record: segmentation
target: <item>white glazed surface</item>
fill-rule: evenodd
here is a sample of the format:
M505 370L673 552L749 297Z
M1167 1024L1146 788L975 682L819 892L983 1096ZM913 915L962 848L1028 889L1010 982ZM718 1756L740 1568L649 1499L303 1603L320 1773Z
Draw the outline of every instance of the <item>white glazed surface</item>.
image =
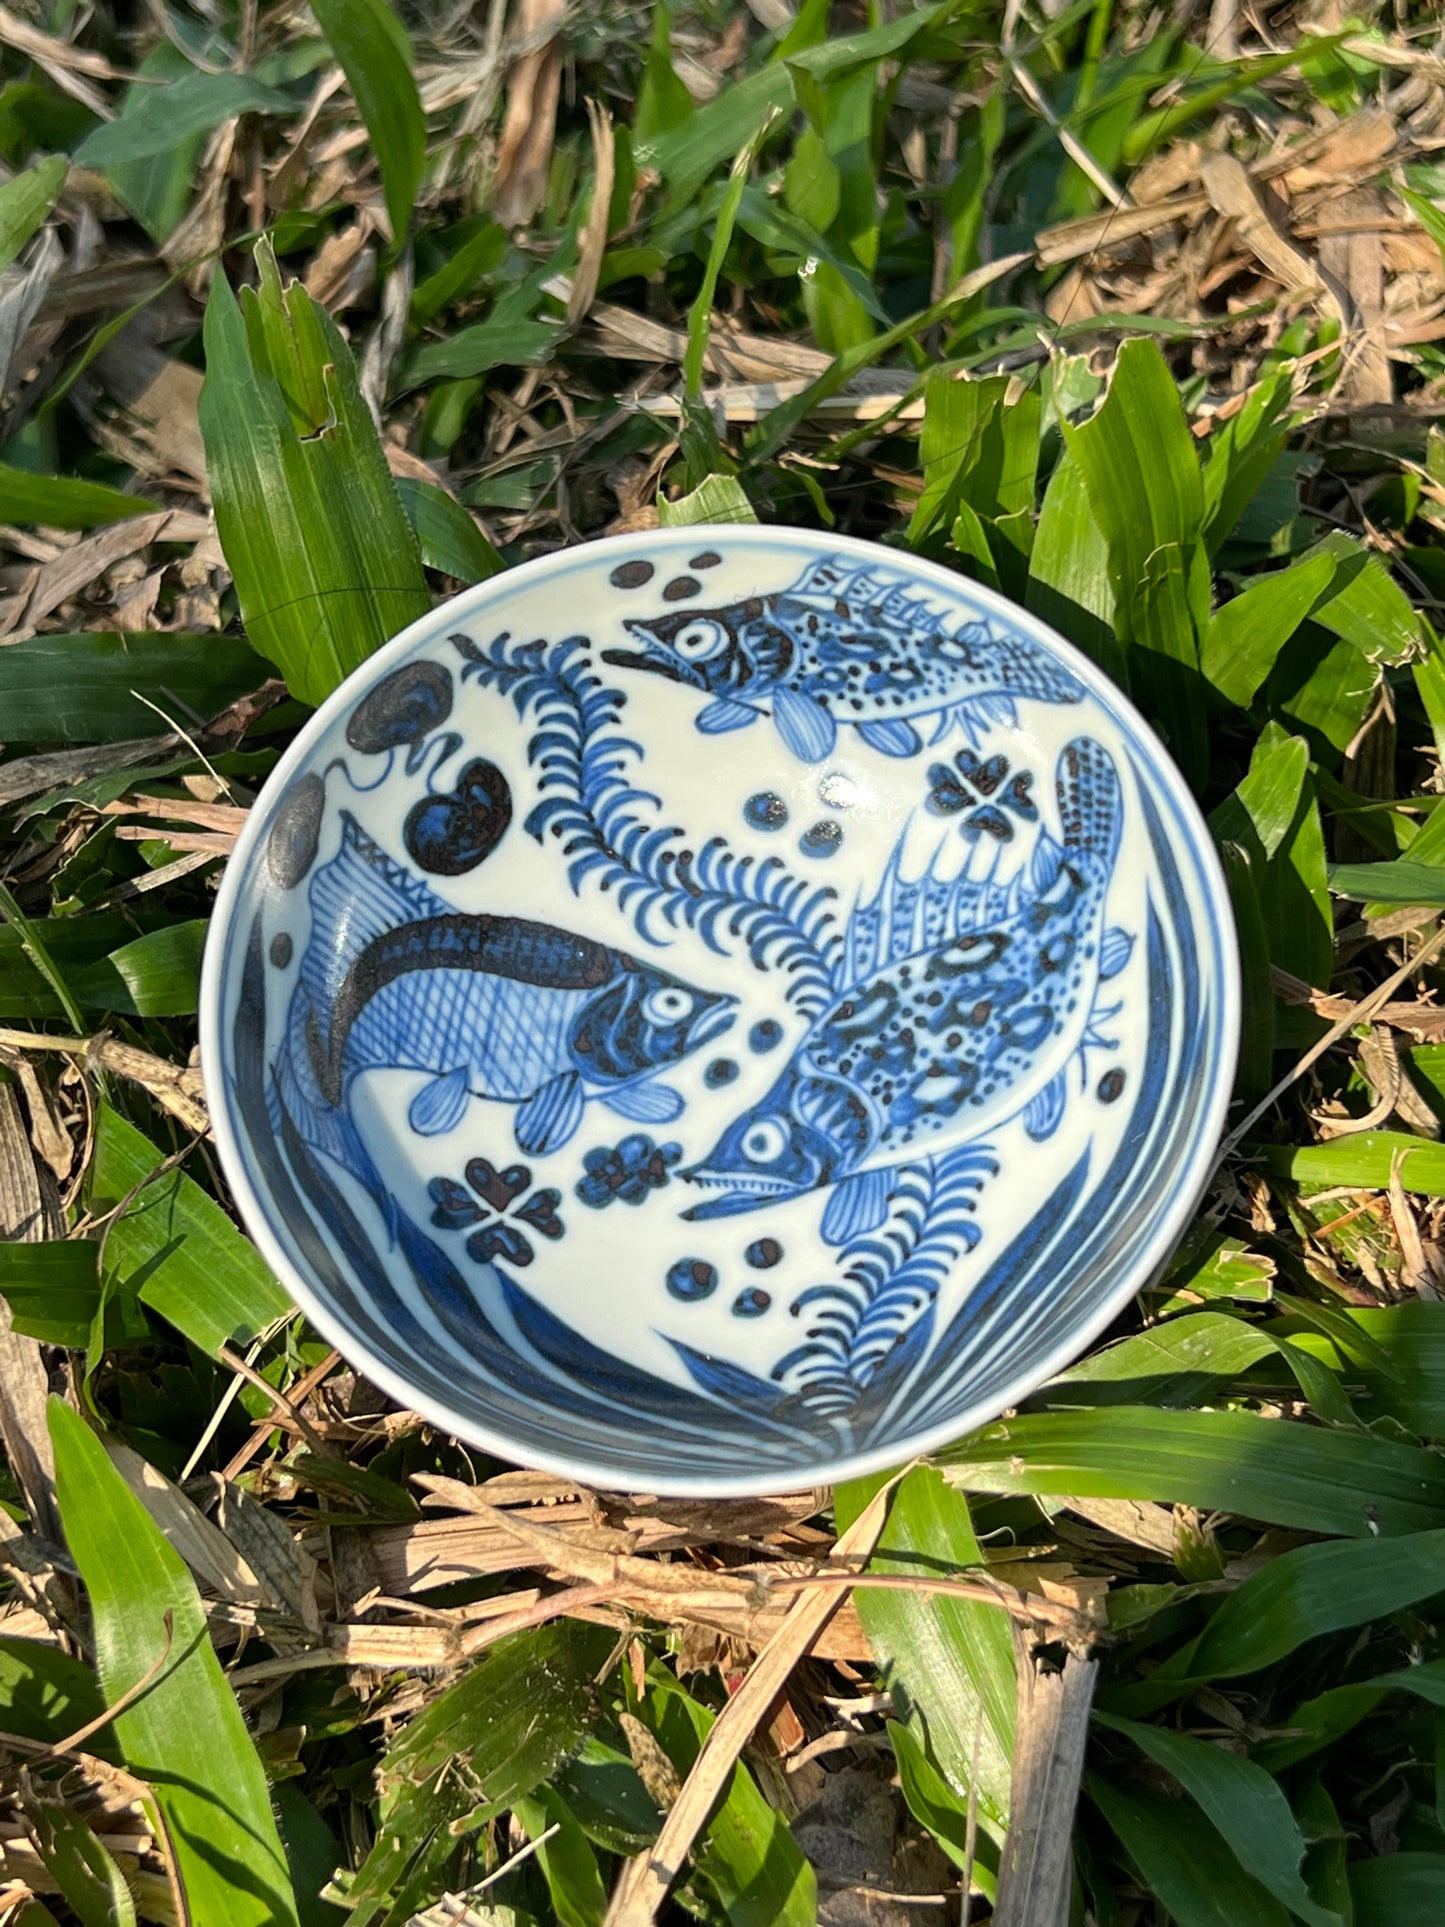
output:
M1166 754L1132 707L1080 654L1014 606L943 569L864 543L784 529L697 528L600 541L510 571L432 612L355 673L306 727L265 787L225 877L207 949L201 1047L221 1158L248 1229L318 1328L390 1394L498 1455L621 1489L736 1495L834 1479L896 1463L990 1419L1070 1361L1166 1259L1207 1178L1232 1079L1239 1000L1227 896L1205 828ZM796 1190L751 1196L737 1120L783 1115L795 1150L847 1076L789 1094L788 1072L817 1073L820 1023L887 970L902 887L931 878L933 916L893 939L892 978L909 961L905 996L1008 930L1019 956L1071 857L1067 780L1079 742L1104 830L1072 854L1101 901L1072 934L1082 998L988 1103L957 1103L957 1052L909 1031L938 1073L916 1088L943 1094L907 1142L872 1099L873 1148ZM778 620L815 604L900 625L897 662L938 666L937 641L960 633L1043 654L1074 698L900 702L904 731L869 742L836 697L787 712L756 677L715 734L717 693L603 655L642 650L625 623L767 602L802 585ZM588 995L550 984L536 927L590 944L590 969L627 1005L605 1048L632 1051L627 1074L598 1075L577 1022ZM433 664L413 740L382 749L354 719L369 691L416 662ZM397 963L395 931L439 921L502 966L456 971ZM458 819L482 849L505 783L511 821L479 861L435 833ZM480 757L488 810L449 813L445 798ZM1059 980L1037 973L1017 1004L1033 1041ZM700 1041L638 1027L642 1008L690 1017ZM763 796L783 823L758 828L747 805ZM623 565L645 563L648 580L615 587ZM529 1110L522 1085L558 1080Z

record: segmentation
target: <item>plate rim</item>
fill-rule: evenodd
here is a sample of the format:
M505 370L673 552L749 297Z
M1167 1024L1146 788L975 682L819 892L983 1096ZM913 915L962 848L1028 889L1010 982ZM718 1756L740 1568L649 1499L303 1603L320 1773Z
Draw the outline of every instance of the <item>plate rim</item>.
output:
M1213 1173L1232 1094L1240 1044L1242 985L1232 906L1224 871L1202 812L1165 744L1130 699L1086 654L1021 604L947 567L882 543L784 524L700 523L599 537L509 567L432 608L392 637L346 677L308 719L263 784L222 873L204 949L198 996L200 1062L216 1152L243 1227L308 1321L343 1357L382 1390L438 1429L499 1458L606 1490L663 1497L740 1498L835 1484L929 1456L956 1439L995 1421L1082 1354L1171 1257ZM424 1398L313 1292L272 1229L270 1213L250 1180L247 1160L231 1124L220 1003L246 876L293 776L306 764L316 739L364 692L415 650L440 639L448 622L465 623L505 595L610 550L656 551L724 544L740 536L788 550L828 550L888 563L954 595L961 592L1059 657L1148 754L1152 773L1170 795L1188 840L1219 942L1220 1047L1213 1085L1184 1168L1139 1257L1073 1331L987 1399L917 1434L808 1467L792 1486L777 1475L638 1477L581 1452L574 1456L526 1447L503 1431L461 1420L443 1401Z

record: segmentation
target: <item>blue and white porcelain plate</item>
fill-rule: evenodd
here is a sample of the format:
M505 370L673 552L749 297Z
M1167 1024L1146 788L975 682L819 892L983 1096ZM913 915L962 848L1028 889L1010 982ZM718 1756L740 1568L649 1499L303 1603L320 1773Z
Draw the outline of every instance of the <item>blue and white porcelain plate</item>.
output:
M224 882L205 963L202 1052L221 1156L247 1226L316 1326L377 1383L440 1426L503 1456L612 1488L743 1495L838 1478L902 1461L995 1416L1072 1359L1165 1260L1208 1176L1233 1074L1239 992L1227 896L1205 827L1166 753L1128 702L1076 651L1016 607L941 568L862 542L781 528L671 530L594 543L508 571L415 623L334 693L287 753L252 813Z

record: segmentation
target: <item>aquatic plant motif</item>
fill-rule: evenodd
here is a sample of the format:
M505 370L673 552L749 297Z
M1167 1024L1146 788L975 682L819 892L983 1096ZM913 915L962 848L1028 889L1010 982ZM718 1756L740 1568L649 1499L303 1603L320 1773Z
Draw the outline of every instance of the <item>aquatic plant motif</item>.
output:
M488 1159L474 1156L465 1166L465 1184L441 1175L430 1179L427 1192L434 1205L430 1223L441 1229L454 1230L476 1225L466 1244L467 1254L479 1263L490 1263L500 1258L522 1269L531 1265L536 1251L521 1225L552 1242L563 1238L565 1227L558 1211L562 1193L552 1186L531 1191L532 1173L528 1166L516 1163L500 1171Z
M975 1143L900 1169L885 1223L875 1234L859 1238L839 1254L837 1279L805 1290L790 1307L795 1316L807 1318L805 1341L780 1360L771 1377L820 1416L837 1417L857 1406L877 1371L931 1313L940 1288L959 1257L976 1246L981 1234L973 1218L980 1189L999 1169L989 1146Z
M626 771L643 756L641 745L617 731L626 698L595 675L584 638L516 644L504 633L485 646L460 633L450 639L465 663L461 674L509 695L521 717L535 717L538 727L527 748L544 795L525 823L539 843L549 836L559 840L575 894L590 880L610 892L648 942L666 942L666 928L692 928L718 955L728 955L724 936L740 938L757 967L784 972L784 994L797 1009L811 1014L827 1002L840 943L832 889L794 878L780 858L737 854L719 834L695 850L687 846L682 829L656 821L661 799L633 786Z
M624 1137L615 1148L599 1147L589 1150L584 1157L585 1176L576 1185L576 1194L583 1203L598 1211L616 1200L633 1205L640 1204L651 1191L663 1188L669 1181L672 1167L682 1158L681 1146L674 1142L657 1145L649 1135L638 1133Z

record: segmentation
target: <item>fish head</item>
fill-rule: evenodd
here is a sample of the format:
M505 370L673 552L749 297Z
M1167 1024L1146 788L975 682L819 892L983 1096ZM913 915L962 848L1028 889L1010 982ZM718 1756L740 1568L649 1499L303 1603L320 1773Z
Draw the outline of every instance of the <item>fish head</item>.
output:
M685 1219L702 1220L739 1213L839 1181L862 1163L881 1125L866 1095L847 1083L794 1064L786 1069L766 1098L729 1124L710 1153L680 1176L717 1194L683 1212Z
M651 964L626 957L611 982L590 998L571 1026L569 1041L572 1055L585 1074L602 1083L621 1083L673 1064L722 1033L734 1021L738 1000L735 996L700 989Z
M634 650L604 649L603 660L612 665L651 672L717 697L740 692L763 693L775 682L791 656L791 641L769 618L772 598L754 597L737 604L713 610L682 610L651 618L625 618L624 626L637 645Z

